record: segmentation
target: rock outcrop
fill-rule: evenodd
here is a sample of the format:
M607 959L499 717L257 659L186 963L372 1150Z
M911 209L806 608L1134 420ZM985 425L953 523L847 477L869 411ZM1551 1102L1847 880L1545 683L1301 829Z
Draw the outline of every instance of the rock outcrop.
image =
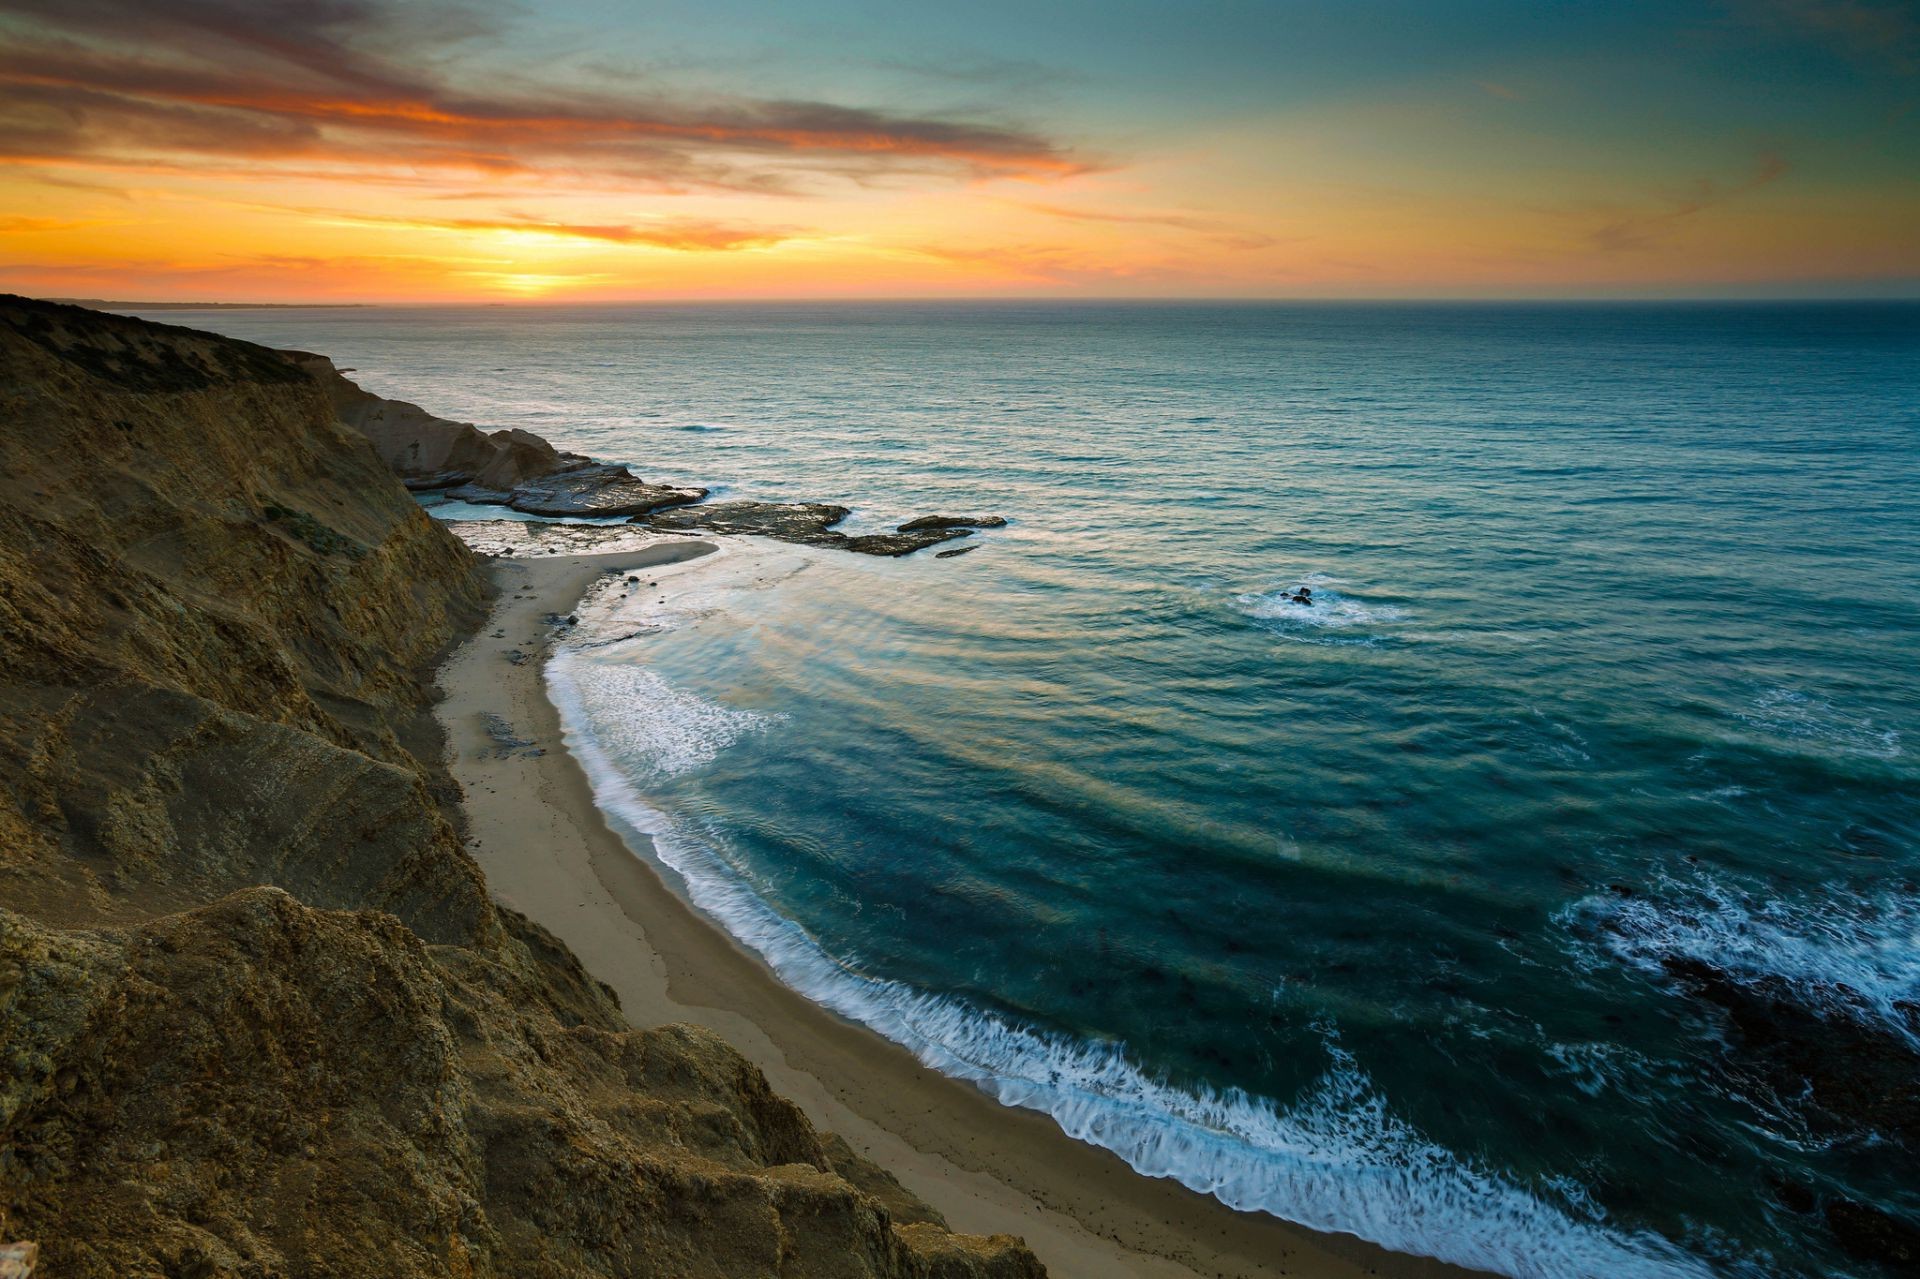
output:
M503 505L523 513L552 518L632 517L664 530L744 533L879 556L901 556L979 529L1004 527L1003 516L924 516L900 525L894 533L850 536L831 530L848 515L846 508L819 503L726 502L684 510L708 496L706 488L646 482L625 467L559 451L538 435L515 429L485 433L473 425L436 417L417 405L376 396L355 384L325 356L303 351L279 352L326 391L338 420L366 435L389 467L414 491L444 491L449 498L480 504Z
M777 540L888 557L902 556L932 545L970 534L971 527L944 525L933 527L920 522L921 528L881 534L847 535L833 528L850 514L847 507L820 503L778 503L738 500L687 506L639 517L635 521L663 531L684 532L704 531L765 536Z
M543 438L525 430L507 429L487 433L472 425L437 417L415 404L377 396L350 380L323 354L283 350L282 355L315 380L330 398L336 419L370 438L377 452L409 489L424 491L470 484L490 492L507 493L526 482L586 463L586 458L559 452Z
M1006 526L1007 520L1000 516L957 516L929 515L914 519L897 526L897 532L912 533L933 530L1000 528Z
M1040 1266L1016 1240L963 1238L771 1091L757 1070L712 1035L685 1026L637 1030L557 939L493 902L459 835L458 788L444 770L424 670L478 618L485 593L471 554L417 507L315 379L265 348L141 321L0 296L0 1215L13 1237L38 1241L44 1273L70 1279L136 1275L558 1279L562 1276L1039 1276Z
M629 517L699 501L707 495L708 489L651 484L632 475L625 466L590 463L541 476L502 493L477 482L448 490L448 497L480 504L501 504L524 513L555 518L578 517Z

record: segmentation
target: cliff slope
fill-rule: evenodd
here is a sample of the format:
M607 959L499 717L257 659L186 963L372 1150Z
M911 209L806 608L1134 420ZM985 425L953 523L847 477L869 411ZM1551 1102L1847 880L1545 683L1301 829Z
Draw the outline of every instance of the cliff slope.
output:
M341 424L323 386L273 351L188 330L0 296L0 1214L16 1237L39 1239L46 1274L109 1276L1030 1276L1042 1271L1017 1240L962 1238L768 1089L760 1073L712 1035L687 1027L632 1030L607 992L544 930L492 904L458 833L457 790L442 768L423 671L476 617L485 594L470 554L415 506L363 435Z

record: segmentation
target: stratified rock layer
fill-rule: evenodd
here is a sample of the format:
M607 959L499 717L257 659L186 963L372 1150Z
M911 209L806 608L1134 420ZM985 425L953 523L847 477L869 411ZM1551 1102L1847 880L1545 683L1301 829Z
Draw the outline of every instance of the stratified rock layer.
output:
M684 1026L636 1031L557 939L493 903L456 830L458 790L444 770L422 670L477 617L484 598L471 555L415 506L361 434L340 424L323 385L264 348L140 321L0 296L0 1065L0 1214L15 1237L39 1240L47 1275L234 1277L888 1276L1009 1277L1042 1273L1016 1240L955 1237L880 1171L820 1134L742 1058L710 1034Z

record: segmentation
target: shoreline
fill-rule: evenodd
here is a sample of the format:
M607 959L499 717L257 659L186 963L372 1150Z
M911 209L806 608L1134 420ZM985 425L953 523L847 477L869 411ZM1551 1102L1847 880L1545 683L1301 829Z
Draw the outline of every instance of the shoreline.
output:
M541 616L571 613L594 580L604 574L684 562L718 549L709 541L668 540L624 552L496 558L486 566L500 594L483 626L444 659L437 676L450 766L464 793L468 843L496 899L536 920L568 944L593 976L613 988L635 1026L687 1021L715 1030L764 1071L772 1086L947 1217L956 1231L1021 1235L1055 1276L1246 1277L1462 1276L1474 1273L1434 1260L1393 1253L1351 1236L1319 1233L1264 1214L1240 1213L1203 1194L1137 1173L1115 1155L1067 1136L1047 1115L1003 1105L974 1087L924 1067L907 1050L809 1000L781 983L764 963L696 910L607 823L581 765L567 749L543 677L550 633ZM504 746L490 717L504 722L515 745Z

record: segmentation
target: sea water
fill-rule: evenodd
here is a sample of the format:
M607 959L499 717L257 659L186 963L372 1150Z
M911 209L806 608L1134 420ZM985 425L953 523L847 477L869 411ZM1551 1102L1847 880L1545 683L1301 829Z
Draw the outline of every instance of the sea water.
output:
M331 354L371 390L732 496L846 503L858 531L929 512L1007 516L963 558L884 560L755 542L601 591L547 677L573 745L617 821L648 834L685 892L799 989L1001 1099L1234 1206L1514 1275L1869 1274L1786 1187L1920 1217L1913 1160L1886 1136L1833 1123L1745 1061L1741 1035L1675 975L1688 961L1818 1004L1837 990L1892 1043L1920 1031L1920 308L1908 305L1299 305L890 303L221 312L157 317Z

